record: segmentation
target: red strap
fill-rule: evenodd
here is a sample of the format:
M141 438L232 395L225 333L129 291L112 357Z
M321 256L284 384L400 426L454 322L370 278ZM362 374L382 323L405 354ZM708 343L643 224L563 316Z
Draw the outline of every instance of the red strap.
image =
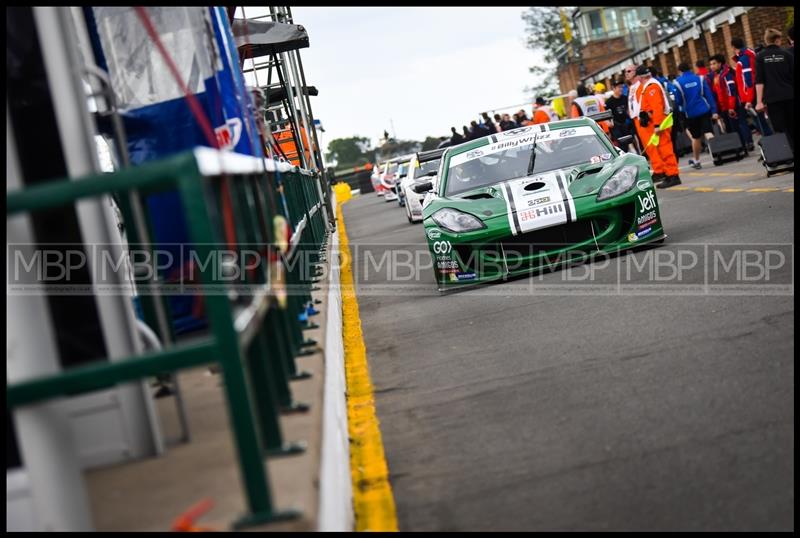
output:
M191 111L204 133L210 146L219 150L219 145L210 123L199 102L182 79L173 60L164 46L148 14L144 7L139 6L134 8L140 20L162 56L176 82L184 93ZM222 209L225 235L229 248L233 250L237 242L230 193L227 183L222 184Z

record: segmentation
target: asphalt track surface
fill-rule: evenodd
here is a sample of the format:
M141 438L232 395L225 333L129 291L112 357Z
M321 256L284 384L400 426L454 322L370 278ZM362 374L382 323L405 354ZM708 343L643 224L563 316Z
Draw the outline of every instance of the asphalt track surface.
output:
M354 198L343 209L352 250L365 343L401 531L502 530L794 530L794 405L793 172L767 178L754 158L713 168L706 157L703 171L682 170L685 191L657 191L668 239L663 246L625 254L610 260L442 296L436 292L431 269L422 269L416 282L407 282L405 266L398 270L402 283L385 270L370 270L382 253L414 249L430 267L421 224L410 225L396 202L387 203L372 193ZM649 270L646 256L689 251L699 255L699 265L684 264L679 282L669 271ZM749 264L716 265L732 258L738 248L773 256L759 268L756 253ZM565 281L565 275L585 275L588 267L600 267L590 280ZM777 192L746 192L753 188L774 188Z

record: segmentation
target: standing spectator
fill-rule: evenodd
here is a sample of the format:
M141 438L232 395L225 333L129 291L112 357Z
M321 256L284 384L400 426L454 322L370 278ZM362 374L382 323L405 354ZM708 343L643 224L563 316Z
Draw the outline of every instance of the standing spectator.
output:
M611 129L612 140L616 141L620 148L627 152L630 152L630 142L623 143L619 142L620 138L630 135L631 133L632 122L628 115L628 97L623 95L622 91L626 84L621 80L617 80L612 83L613 95L606 100L606 108L612 112L613 123Z
M483 121L483 125L489 132L491 134L498 132L498 130L494 122L490 118L487 112L483 112L482 115Z
M788 49L787 50L793 54L794 52L794 46L793 29L793 25L792 25L787 29L787 34L790 46L786 48Z
M643 147L646 142L642 142L639 138L638 130L635 127L635 119L639 112L634 113L633 109L635 100L633 98L639 83L639 78L636 74L637 66L634 64L630 64L623 69L623 73L627 88L628 106L628 115L634 124L633 126L632 133L636 142L638 153L644 153Z
M590 95L586 87L582 84L577 87L577 97L573 98L570 116L572 118L577 118L583 116L596 114L602 111L600 101L596 96Z
M708 83L709 87L713 87L713 74L705 65L704 60L697 60L695 63L695 70L696 74L705 77Z
M605 85L601 82L597 82L594 86L594 96L598 99L605 105L605 98L603 94L606 90Z
M602 100L596 95L589 95L587 88L583 85L579 85L577 89L578 96L573 100L570 117L575 118L597 114L605 110L605 106ZM610 130L607 121L601 121L598 124L608 136Z
M712 133L711 119L718 120L717 110L714 95L705 77L691 72L690 65L684 62L677 67L681 74L673 83L677 91L675 96L677 107L682 110L686 118L686 124L692 140L693 159L689 159L689 164L696 169L700 169L701 165L699 160L702 147L702 139L706 133Z
M497 132L501 132L503 130L501 126L502 118L500 114L495 112L494 117L495 127Z
M517 121L517 123L521 126L533 125L532 121L528 117L524 109L520 109L514 116Z
M558 115L551 107L547 105L543 97L536 97L533 113L533 124L547 123L551 121L558 121L559 119Z
M464 126L462 126L464 141L468 141L473 139L473 136L469 129L465 124Z
M781 32L774 29L766 29L764 37L766 47L756 56L756 82L757 98L756 111L761 112L766 109L772 121L775 131L786 133L793 150L794 132L794 80L793 75L794 59L793 54L789 50L780 48L781 42Z
M519 126L516 122L512 120L509 114L505 113L502 117L500 124L502 131L505 131L517 128Z
M742 145L752 149L753 145L752 134L744 116L739 115L739 110L744 110L737 92L734 72L727 64L725 57L721 54L716 54L710 58L709 65L714 74L712 87L717 99L718 112L724 119L727 132L738 132Z
M746 47L742 38L736 36L730 41L735 53L732 59L735 66L735 80L740 103L737 113L742 121L746 123L747 114L746 110L754 107L756 103L755 81L756 69L755 61L756 57L755 52ZM762 136L768 136L773 134L763 113L757 114L757 127ZM751 151L755 148L751 145L747 148Z
M470 127L471 139L480 138L491 134L488 128L480 125L475 120L471 120Z
M707 77L709 74L704 61L700 59L695 62L695 70L696 74L701 75L699 76Z
M666 93L659 82L651 76L650 70L647 66L643 65L637 68L636 73L640 79L635 91L632 95L634 118L634 123L639 134L639 138L645 145L645 149L654 172L654 182L659 178L664 178L662 182L657 184L656 188L668 188L681 184L677 160L674 153L669 128L661 130L660 125L670 111ZM655 133L659 137L658 142L654 144L649 143Z
M451 127L451 132L452 134L450 138L451 144L452 145L456 145L461 143L465 141L465 137L458 133L455 127Z

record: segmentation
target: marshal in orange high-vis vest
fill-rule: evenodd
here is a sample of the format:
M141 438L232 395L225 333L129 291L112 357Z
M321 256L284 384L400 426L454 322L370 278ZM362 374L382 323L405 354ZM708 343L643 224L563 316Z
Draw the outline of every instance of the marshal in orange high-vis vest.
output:
M663 87L655 78L650 78L638 85L635 94L637 109L648 113L650 118L646 127L641 126L639 117L634 117L634 123L641 141L647 145L655 131L655 127L660 125L667 115L666 102ZM679 176L679 171L677 159L674 153L671 137L671 128L659 132L659 144L650 144L645 150L649 159L654 173L669 176Z

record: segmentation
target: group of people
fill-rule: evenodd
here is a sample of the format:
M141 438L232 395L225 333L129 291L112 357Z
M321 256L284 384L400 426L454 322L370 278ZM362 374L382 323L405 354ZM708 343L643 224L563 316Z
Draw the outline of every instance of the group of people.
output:
M525 110L521 109L512 115L508 114L494 114L493 120L486 111L481 114L481 122L472 120L469 127L464 125L460 134L455 127L451 127L451 134L448 145L454 145L492 134L546 121L554 121L560 118L553 109L545 105L544 98L537 98L533 119L529 118ZM544 120L540 115L545 115Z
M748 117L752 118L755 129L763 136L770 136L775 131L785 133L792 149L794 138L793 26L787 30L789 47L783 48L783 33L774 29L766 29L764 36L765 46L753 50L746 46L742 38L734 37L730 43L736 54L729 61L723 54L715 54L708 59L708 68L703 60L697 60L693 70L686 61L677 65L680 74L667 76L646 65L627 65L619 77L613 78L611 90L607 92L604 83L595 84L592 92L582 84L567 94L568 117L588 116L609 110L613 119L598 122L611 140L625 151L632 151L631 142L647 157L653 170L653 180L657 188L667 188L681 184L673 132L686 132L691 140L692 154L688 164L699 170L703 140L713 136L715 122L721 132L738 133L745 148L754 150L753 136ZM442 144L454 145L497 132L562 119L543 97L537 97L531 119L523 108L514 114L494 114L494 121L485 111L480 122L472 121L469 127L464 125L461 133L451 126L451 137ZM665 121L671 113L672 127Z

